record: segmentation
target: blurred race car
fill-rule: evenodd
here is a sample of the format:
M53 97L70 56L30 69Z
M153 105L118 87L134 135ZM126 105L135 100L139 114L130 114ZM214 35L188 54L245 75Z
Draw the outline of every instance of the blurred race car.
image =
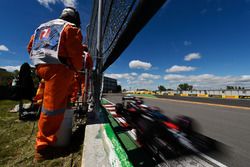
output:
M179 156L185 154L189 152L194 152L198 151L193 144L193 138L194 140L193 131L193 120L186 116L178 116L173 120L166 116L161 113L159 108L155 107L151 107L143 104L143 99L132 96L124 96L121 103L116 103L116 109L117 113L121 115L125 118L127 122L132 128L136 129L136 134L138 142L143 146L150 149L153 153L159 156L163 159L167 159Z

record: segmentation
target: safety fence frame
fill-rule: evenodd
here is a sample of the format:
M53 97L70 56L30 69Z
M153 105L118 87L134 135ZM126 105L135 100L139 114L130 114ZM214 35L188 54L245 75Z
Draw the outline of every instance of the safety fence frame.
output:
M93 73L94 95L95 108L99 108L100 104L100 100L102 80L103 72L112 64L116 61L116 60L128 46L132 41L135 37L154 15L166 1L166 0L103 0L93 0L92 16L91 17L90 23L87 28L87 41L89 48L90 53L94 61L95 68Z

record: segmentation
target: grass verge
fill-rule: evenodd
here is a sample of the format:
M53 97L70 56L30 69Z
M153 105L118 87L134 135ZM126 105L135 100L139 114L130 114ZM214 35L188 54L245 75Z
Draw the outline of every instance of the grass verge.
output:
M154 95L146 94L132 94L135 96L139 97L152 98L158 98Z
M19 103L15 101L5 100L0 100L0 147L1 145L0 154L0 166L6 167L11 166L41 166L52 167L57 166L64 167L72 166L76 167L81 166L82 144L83 143L85 126L86 125L80 126L73 131L72 141L69 147L58 157L51 160L47 160L39 163L33 161L34 157L34 152L35 138L37 131L37 121L20 121L18 118L18 113L10 113L9 110Z

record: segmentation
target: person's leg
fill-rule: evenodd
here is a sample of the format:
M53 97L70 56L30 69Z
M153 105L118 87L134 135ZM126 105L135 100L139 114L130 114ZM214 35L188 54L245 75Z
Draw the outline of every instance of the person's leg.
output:
M72 92L71 97L71 101L70 99L71 103L75 103L77 100L77 96L79 88L78 86L78 82L76 78L74 78L72 85L72 90L69 91Z
M62 120L63 122L64 114L67 104L68 92L71 82L73 78L73 73L63 66L54 65L54 67L49 67L41 68L37 71L43 76L41 76L45 81L45 85L43 102L42 109L40 117L38 124L38 130L36 142L36 152L42 150L49 146L53 145L57 141L56 133L60 127Z

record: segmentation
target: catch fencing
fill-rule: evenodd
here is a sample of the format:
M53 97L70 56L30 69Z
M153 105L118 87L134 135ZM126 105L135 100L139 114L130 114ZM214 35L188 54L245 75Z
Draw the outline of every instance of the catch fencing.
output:
M116 60L128 46L140 31L165 2L166 0L104 0L93 0L93 5L91 18L90 23L87 28L87 43L94 62L95 69L94 82L94 95L96 100L100 98L100 92L102 80L102 75L105 70L112 64L116 61Z
M101 18L99 24L98 21L98 7L100 0L94 0L93 3L92 14L89 26L87 28L87 41L89 46L90 52L94 59L96 63L98 63L97 58L101 58L103 63L102 70L100 71L105 71L121 54L131 42L138 33L159 9L163 5L166 0L110 0L102 0L101 6L102 8ZM97 52L98 40L98 25L101 24L100 41L101 48L100 53Z

